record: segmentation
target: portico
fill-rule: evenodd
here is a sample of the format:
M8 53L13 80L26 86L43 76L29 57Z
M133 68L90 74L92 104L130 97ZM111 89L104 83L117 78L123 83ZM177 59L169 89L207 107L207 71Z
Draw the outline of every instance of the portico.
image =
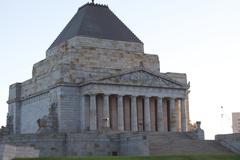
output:
M158 77L144 70L139 70L121 75L119 75L113 79L111 77L81 86L81 98L83 101L80 106L82 110L86 111L81 113L80 117L85 117L84 123L81 123L81 131L101 131L105 128L115 131L121 132L125 131L140 132L151 132L149 131L158 132L176 132L187 131L187 118L186 111L188 106L185 104L186 89L176 82L168 81L168 85L165 83L159 83L159 81L163 82L165 77ZM149 86L142 86L137 78L131 80L134 84L127 80L128 86L124 82L135 74L141 75L145 73L144 77L150 81L144 84ZM120 80L124 76L125 76L124 80ZM155 79L153 82L153 76Z
M181 98L174 97L150 97L139 95L140 96L124 95L105 95L104 93L98 94L87 95L83 95L82 98L85 102L85 106L80 106L86 109L86 113L83 113L85 118L89 116L89 118L85 119L85 123L81 127L82 130L88 130L93 131L98 130L102 130L105 128L109 128L113 131L141 131L139 132L151 131L166 132L170 131L174 132L187 131L186 120L186 110L185 99ZM180 106L177 103L180 101ZM180 114L178 112L180 107ZM86 101L90 100L88 103Z

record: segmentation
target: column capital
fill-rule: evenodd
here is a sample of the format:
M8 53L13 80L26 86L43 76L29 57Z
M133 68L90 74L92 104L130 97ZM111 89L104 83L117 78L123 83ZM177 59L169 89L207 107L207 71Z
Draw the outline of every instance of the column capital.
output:
M183 97L175 97L175 99L181 100L185 100L187 98ZM173 96L173 98L174 98L174 97Z
M96 96L98 94L94 93L89 93L86 95L92 96Z
M179 99L184 101L185 100L187 99L185 98L181 97L183 98L179 98Z
M176 97L170 97L167 99L172 100L176 100Z
M144 96L144 99L148 99L152 97L150 96Z

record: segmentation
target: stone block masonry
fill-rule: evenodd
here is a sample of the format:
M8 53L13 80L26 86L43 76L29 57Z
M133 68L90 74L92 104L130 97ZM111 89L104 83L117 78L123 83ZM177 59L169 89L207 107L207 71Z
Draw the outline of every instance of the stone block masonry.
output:
M144 51L144 47L142 43L132 42L121 41L111 40L107 39L93 38L82 36L76 36L66 41L71 45L69 46L75 46L79 48L100 48L110 50L121 50L126 52L137 53L143 53ZM47 51L46 56L47 54L47 57L58 53L59 51L63 49L63 50L70 49L68 45L67 47L65 42L59 45L59 46L63 46L59 48L58 46L48 50Z
M25 134L23 135L18 135L6 136L1 139L0 140L0 144L7 144L15 146L19 146L32 147L35 149L39 150L39 156L42 157L58 157L65 156L66 154L66 142L65 135L61 134L63 135L57 134L59 135L43 135L29 134Z
M114 133L86 132L84 133L54 134L50 135L36 134L10 136L0 139L0 144L9 144L6 149L6 145L0 145L0 154L10 158L19 157L28 157L32 156L47 157L68 157L91 156L110 156L114 155L123 156L134 156L163 155L175 154L179 155L184 154L232 154L233 152L227 147L222 146L218 141L206 141L193 139L187 135L191 134L187 132L177 133L179 132L167 132L163 133L155 132L142 133L138 132ZM13 146L26 146L18 148Z
M142 44L126 42L116 41L111 41L103 39L80 37L76 37L63 44L52 50L48 51L46 59L43 60L37 63L33 66L32 74L32 78L22 83L13 84L9 90L9 103L19 98L18 100L23 99L48 89L53 86L60 83L81 83L103 77L129 70L139 67L140 64L144 65L144 67L154 72L158 73L160 69L158 56L156 55L147 54L143 53L143 49L135 49L137 45L142 46ZM109 47L100 47L99 44L105 44ZM82 43L86 40L88 44ZM117 46L125 46L120 48ZM110 42L112 43L110 46Z
M38 156L38 152L40 157L50 157L83 156L100 156L123 155L148 155L148 145L147 140L145 135L139 134L105 134L93 132L87 132L85 133L81 133L46 135L41 135L32 134L8 136L0 139L0 143L6 144L10 144L12 146L26 146L25 148L21 148L17 150L14 147L9 150L4 154L13 155L9 153L16 153L18 157L25 156Z
M11 160L15 158L35 158L39 157L39 150L35 149L32 147L21 146L17 146L5 144L0 144L0 160Z

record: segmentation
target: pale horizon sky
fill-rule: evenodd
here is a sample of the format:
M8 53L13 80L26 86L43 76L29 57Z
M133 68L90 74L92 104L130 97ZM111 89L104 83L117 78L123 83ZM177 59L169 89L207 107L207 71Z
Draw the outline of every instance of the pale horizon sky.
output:
M174 72L187 73L188 79L191 83L190 104L190 117L192 122L201 121L207 139L213 139L215 134L226 133L231 133L231 112L240 112L239 94L240 88L240 8L240 0L203 0L199 1L195 0L151 0L145 1L133 0L129 1L125 0L118 1L108 0L95 0L96 3L100 3L107 4L112 11L143 41L146 53L155 54L159 55L161 72ZM0 86L0 126L5 125L8 106L6 102L8 98L8 86L16 82L21 82L31 78L32 65L45 58L45 52L50 45L77 11L79 7L90 1L84 0L53 0L49 1L45 0L39 1L26 0L16 1L0 0L0 36L1 34L0 43L0 73L1 77ZM221 119L221 113L225 115Z

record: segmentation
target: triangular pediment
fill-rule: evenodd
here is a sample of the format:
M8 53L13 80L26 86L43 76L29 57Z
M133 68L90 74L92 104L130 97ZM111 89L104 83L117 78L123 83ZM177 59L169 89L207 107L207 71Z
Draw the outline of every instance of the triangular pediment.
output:
M114 76L104 78L97 81L99 83L118 84L126 85L145 86L157 87L170 88L186 88L186 85L171 79L165 75L161 74L155 74L151 72L141 69L142 70L138 70L125 73L116 75Z

